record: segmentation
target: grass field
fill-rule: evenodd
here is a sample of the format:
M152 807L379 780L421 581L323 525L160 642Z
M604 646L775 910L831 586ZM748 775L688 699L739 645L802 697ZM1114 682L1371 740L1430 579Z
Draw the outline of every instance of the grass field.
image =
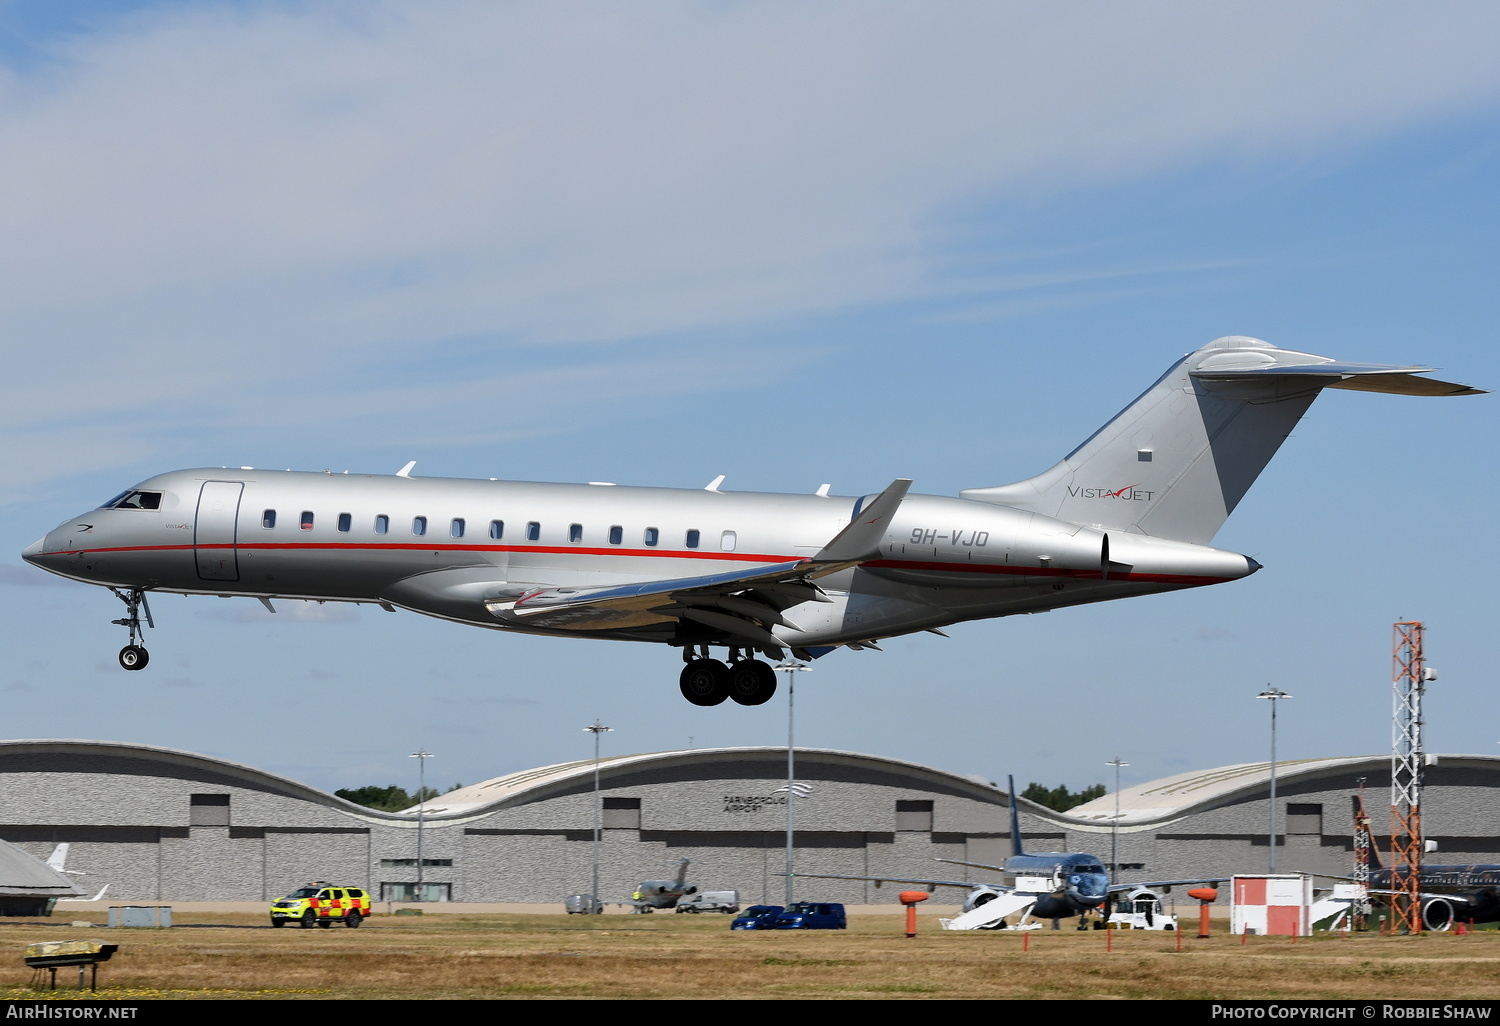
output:
M1117 932L1107 953L1103 932L1032 932L1026 952L1020 932L943 932L928 918L916 939L906 939L899 916L856 916L845 932L730 932L727 917L460 914L371 918L359 929L270 929L262 915L207 913L184 917L170 930L71 927L62 922L0 924L0 945L13 954L0 962L0 998L35 999L21 949L35 941L99 937L121 946L100 972L100 997L201 999L542 998L834 998L843 999L1190 998L1500 999L1500 933L1390 937L1250 938L1247 945L1223 932L1203 941L1185 933L1179 954L1174 934ZM76 986L76 969L59 971L59 985ZM76 990L58 990L58 998L79 996Z

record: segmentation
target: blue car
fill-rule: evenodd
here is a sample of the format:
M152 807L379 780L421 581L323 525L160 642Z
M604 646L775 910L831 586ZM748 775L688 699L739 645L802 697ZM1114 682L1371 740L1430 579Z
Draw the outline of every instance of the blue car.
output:
M782 913L775 918L774 929L846 929L845 907L841 904L824 903L798 902L786 907Z
M770 929L774 928L776 919L783 911L783 906L765 905L752 905L731 922L731 930L743 930Z

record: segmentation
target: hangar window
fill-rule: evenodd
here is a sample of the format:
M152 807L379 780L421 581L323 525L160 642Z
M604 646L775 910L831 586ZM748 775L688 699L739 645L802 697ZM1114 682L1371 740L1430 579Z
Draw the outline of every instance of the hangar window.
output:
M735 550L737 542L737 533L734 531L723 531L721 534L721 549L725 551L731 551Z
M583 529L581 524L574 523L570 525L569 530L568 539L570 543L581 543L583 539Z
M276 517L276 510L272 509L267 509L263 511L262 520L262 528L271 529L275 527Z
M300 519L300 526L301 530L308 531L312 530L314 526L314 513L311 511L302 511Z
M623 543L623 527L619 525L612 525L609 530L609 543L613 545L619 545Z
M1322 831L1323 806L1319 803L1289 803L1286 807L1286 833L1296 835L1320 835Z
M418 860L413 858L380 859L380 867L416 867ZM435 859L423 858L420 863L425 867L450 867L454 866L454 860L443 858Z
M337 522L337 530L342 533L349 533L352 528L352 514L348 513L340 513Z
M412 532L414 535L421 536L425 535L427 528L427 518L424 516L418 516L413 519Z
M382 882L380 886L380 900L390 902L448 902L452 900L450 883L435 883L425 882L420 885L414 883Z
M925 831L930 832L933 828L933 802L929 800L897 800L896 805L896 831Z
M451 521L450 528L450 533L453 538L461 538L464 536L466 523L463 518L455 518Z
M216 794L201 793L190 795L189 826L228 826L230 822L230 794Z
M659 530L654 527L649 527L644 530L643 538L644 544L648 546L656 546L659 541Z
M389 532L389 516L385 515L376 515L374 525L375 533L383 535Z
M686 532L685 544L687 548L698 548L700 543L700 532L696 529L691 529Z
M540 537L540 526L539 522L528 522L526 530L526 538L530 541L537 541Z
M615 798L603 797L602 827L606 829L641 829L641 802L639 798Z
M498 540L502 539L504 530L504 522L500 520L492 520L489 526L489 537L493 540Z

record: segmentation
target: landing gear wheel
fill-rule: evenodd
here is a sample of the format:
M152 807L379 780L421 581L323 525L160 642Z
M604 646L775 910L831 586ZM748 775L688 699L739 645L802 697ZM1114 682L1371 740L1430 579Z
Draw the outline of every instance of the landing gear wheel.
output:
M777 687L775 671L770 665L760 660L750 659L737 662L729 668L729 695L737 703L744 706L753 706L764 704L775 694Z
M133 671L142 669L149 663L149 654L144 647L132 644L126 646L120 650L118 657L119 664L127 671Z
M685 666L680 676L680 691L690 703L699 706L713 706L721 704L729 696L730 684L729 680L730 670L724 663L714 659L694 659Z
M359 927L363 918L359 912L351 912L344 918L344 925L348 928L354 929Z

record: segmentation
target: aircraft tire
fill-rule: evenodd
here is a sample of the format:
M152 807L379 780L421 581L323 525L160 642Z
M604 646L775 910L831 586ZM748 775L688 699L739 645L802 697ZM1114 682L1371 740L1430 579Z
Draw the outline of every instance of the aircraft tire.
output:
M680 689L683 696L692 704L703 707L720 705L728 698L730 689L729 668L722 662L712 659L697 659L687 663L680 676Z
M736 663L729 668L729 696L739 705L752 706L763 704L776 694L777 684L775 671L768 663L754 659L747 659Z
M118 657L119 662L122 668L128 671L134 671L144 669L149 661L149 654L145 648L137 645L127 645L120 650Z

